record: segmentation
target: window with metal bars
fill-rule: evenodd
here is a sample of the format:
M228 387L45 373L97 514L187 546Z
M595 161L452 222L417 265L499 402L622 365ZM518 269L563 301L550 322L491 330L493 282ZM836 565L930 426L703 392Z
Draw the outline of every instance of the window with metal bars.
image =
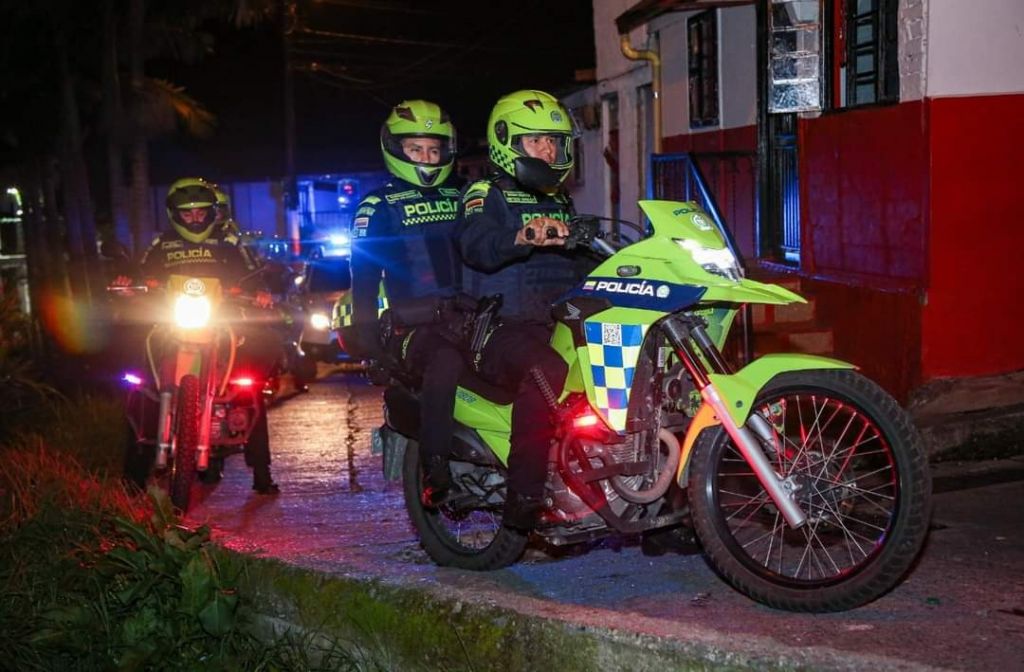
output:
M833 45L829 52L832 58L831 99L833 108L845 108L878 103L897 102L899 97L897 17L899 0L830 0Z
M694 128L711 126L719 124L719 101L717 15L715 10L708 10L687 19L688 48L688 74L690 126Z

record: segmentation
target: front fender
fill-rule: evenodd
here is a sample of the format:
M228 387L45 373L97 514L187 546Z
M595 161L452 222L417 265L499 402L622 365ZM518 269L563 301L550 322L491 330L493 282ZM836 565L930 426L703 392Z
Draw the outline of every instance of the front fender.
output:
M734 374L709 374L709 379L716 389L737 426L743 426L751 410L754 400L763 387L778 374L795 371L822 369L855 369L854 365L840 360L807 354L780 353L766 355L755 360Z
M753 406L754 400L766 384L778 374L793 371L832 369L855 369L854 365L840 360L805 354L770 354L759 358L734 374L708 374L710 379L737 426L743 426ZM712 407L705 402L701 406L689 426L682 445L677 478L681 484L686 469L691 451L699 435L704 429L721 424Z

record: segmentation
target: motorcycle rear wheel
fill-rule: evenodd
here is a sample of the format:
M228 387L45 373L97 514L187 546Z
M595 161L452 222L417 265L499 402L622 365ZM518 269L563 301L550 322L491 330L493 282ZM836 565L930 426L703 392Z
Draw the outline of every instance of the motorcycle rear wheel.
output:
M187 512L190 504L192 486L197 478L196 457L199 440L202 411L200 403L199 382L197 376L189 374L182 377L178 392L176 421L177 425L175 448L171 477L171 503L183 513Z
M771 607L800 612L827 612L851 609L870 602L892 589L909 569L924 543L929 523L931 483L923 444L908 415L876 384L854 371L789 372L773 378L755 401L755 408L785 440L780 448L765 451L776 471L797 488L797 500L808 517L805 525L795 530L789 527L722 427L705 430L696 442L690 465L688 488L695 527L711 565L736 589Z
M501 522L501 512L484 509L454 512L444 504L437 508L426 508L421 499L423 488L423 472L418 447L415 443L410 443L405 450L403 461L403 491L407 512L420 537L421 546L438 565L477 571L494 570L513 564L522 554L527 542L527 535L503 526Z

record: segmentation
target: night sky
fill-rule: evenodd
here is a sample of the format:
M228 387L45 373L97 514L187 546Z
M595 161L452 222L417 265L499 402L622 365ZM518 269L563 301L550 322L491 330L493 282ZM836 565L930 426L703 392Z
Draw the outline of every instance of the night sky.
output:
M460 149L465 150L483 135L487 114L499 95L521 88L541 88L557 93L574 88L574 71L594 67L591 0L493 0L478 2L391 0L320 0L301 4L299 27L292 33L298 173L381 168L377 134L390 106L405 98L428 98L448 109L459 132ZM176 174L197 160L206 164L206 173L245 177L283 173L283 58L278 24L267 24L238 31L216 24L206 26L213 36L213 52L200 63L190 66L163 60L150 61L147 74L179 83L218 116L216 136L204 141L168 138L156 144L154 173Z

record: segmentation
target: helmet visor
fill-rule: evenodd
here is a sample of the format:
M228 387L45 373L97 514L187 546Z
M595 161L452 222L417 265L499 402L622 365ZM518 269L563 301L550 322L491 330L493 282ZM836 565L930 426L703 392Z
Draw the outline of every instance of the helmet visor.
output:
M203 232L215 221L216 215L215 207L213 205L204 207L190 207L186 206L176 208L174 212L174 217L177 223L192 233L199 234Z
M385 133L384 145L389 154L403 162L419 167L444 166L449 164L453 161L455 150L454 138L438 135L410 135Z
M554 168L559 169L567 168L572 165L573 160L572 149L572 136L567 133L542 132L514 135L511 140L512 149L521 156L540 159Z

